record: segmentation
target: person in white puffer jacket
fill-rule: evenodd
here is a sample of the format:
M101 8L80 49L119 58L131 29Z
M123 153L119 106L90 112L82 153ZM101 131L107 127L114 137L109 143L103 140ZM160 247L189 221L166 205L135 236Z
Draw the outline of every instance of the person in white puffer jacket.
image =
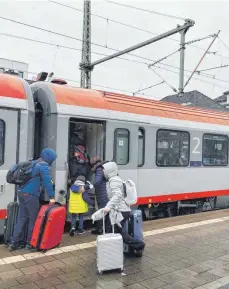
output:
M122 179L118 176L118 167L116 163L114 162L108 162L103 165L104 176L107 181L107 192L108 198L109 200L104 209L104 212L107 213L111 210L113 209L122 213L123 219L121 223L122 227L128 218L130 215L131 210L130 208L126 203L124 197L124 188ZM111 232L111 228L112 229L110 224L108 224L107 227L108 232ZM107 223L110 223L108 217L107 219Z

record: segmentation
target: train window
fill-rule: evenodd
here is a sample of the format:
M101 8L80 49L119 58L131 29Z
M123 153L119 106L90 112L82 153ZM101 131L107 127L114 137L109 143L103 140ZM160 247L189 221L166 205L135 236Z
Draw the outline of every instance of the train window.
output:
M227 166L228 162L228 136L224 135L223 135L204 134L203 139L203 154L202 159L204 167L205 166Z
M143 129L139 129L138 132L138 167L140 167L144 165L145 157L145 131Z
M0 167L4 162L4 152L5 136L5 124L3 120L0 120Z
M118 165L124 165L128 164L129 160L129 131L126 129L116 129L114 135L114 143L115 141L114 150L114 159Z
M188 166L189 164L190 137L189 133L187 132L178 131L164 130L158 130L157 135L157 145L156 162L157 166L168 167L179 167Z

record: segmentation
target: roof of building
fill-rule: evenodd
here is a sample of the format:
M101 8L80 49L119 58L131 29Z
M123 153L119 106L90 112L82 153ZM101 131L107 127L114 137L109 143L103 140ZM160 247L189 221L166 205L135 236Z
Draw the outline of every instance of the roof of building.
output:
M213 100L204 94L196 90L188 92L186 92L181 96L180 96L177 94L168 96L162 99L162 101L171 102L184 105L189 106L199 107L207 109L216 110L226 112L228 111L228 109L224 107L214 100Z

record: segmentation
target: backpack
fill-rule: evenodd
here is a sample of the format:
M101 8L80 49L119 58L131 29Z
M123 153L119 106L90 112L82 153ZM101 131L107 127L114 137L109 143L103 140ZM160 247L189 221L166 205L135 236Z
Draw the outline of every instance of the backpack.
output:
M8 172L6 177L6 181L11 184L19 185L20 186L24 185L29 182L32 178L32 171L37 162L33 163L33 162L31 159L30 161L24 162L18 163L20 164L15 164Z
M130 179L125 182L123 182L124 192L124 199L127 205L130 206L131 206L137 203L137 191L135 183L131 180Z
M75 148L75 152L79 153L78 154L77 159L76 157L77 162L83 164L88 163L88 156L87 156L85 147L81 145L77 145Z

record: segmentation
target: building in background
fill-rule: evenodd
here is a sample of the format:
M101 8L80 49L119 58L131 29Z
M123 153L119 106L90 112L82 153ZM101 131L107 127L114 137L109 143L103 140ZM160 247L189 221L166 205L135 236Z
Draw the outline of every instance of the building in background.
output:
M207 109L217 110L219 111L228 112L228 109L221 104L221 103L216 101L216 99L212 99L207 96L196 90L188 92L185 92L181 97L177 94L168 96L160 100L163 101L170 102L180 104L186 106L190 106L199 107Z
M227 91L223 93L224 94L214 99L215 102L223 106L228 109L229 107L229 91Z
M20 62L18 61L1 58L0 59L0 73L3 73L15 75L19 76L19 77L27 79L28 77L28 66L30 66L26 63Z

